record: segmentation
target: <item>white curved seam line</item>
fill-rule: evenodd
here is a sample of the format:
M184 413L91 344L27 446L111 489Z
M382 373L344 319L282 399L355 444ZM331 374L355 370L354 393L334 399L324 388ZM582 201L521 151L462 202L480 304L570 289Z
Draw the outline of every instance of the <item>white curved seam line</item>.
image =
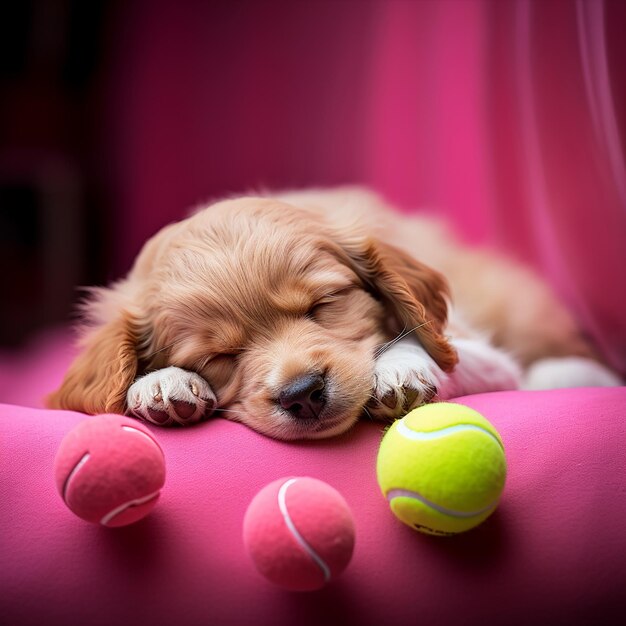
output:
M404 418L397 423L397 430L399 434L409 439L417 441L424 441L433 440L459 432L472 430L481 432L489 436L502 448L501 442L489 431L477 425L465 424L459 424L439 429L435 431L429 432L416 431L408 427Z
M322 571L325 583L330 580L331 573L329 567L307 542L298 531L289 514L286 503L286 492L290 485L296 482L296 477L285 482L280 488L278 494L278 504L286 525L294 538L297 542L313 560Z
M67 502L66 498L69 487L72 480L78 472L90 458L90 452L86 452L81 458L72 470L65 481L63 488L63 494L62 496L64 501Z
M139 434L154 444L155 443L154 439L147 434L140 430L132 426L124 425L122 425L122 429L131 432L138 434Z
M122 429L130 432L138 434L142 436L149 441L158 448L162 455L165 456L160 446L156 440L152 437L143 431L132 426L122 425Z
M458 518L469 518L480 515L493 509L497 504L497 500L480 509L468 512L460 511L446 508L435 503L429 500L420 494L409 490L401 489L391 489L387 494L387 499L390 503L394 498L401 497L411 498L417 500L439 512L448 516Z
M117 507L105 515L100 521L101 524L106 526L113 518L122 512L129 508L133 506L137 506L145 503L156 497L160 493L160 489L146 496L129 501Z

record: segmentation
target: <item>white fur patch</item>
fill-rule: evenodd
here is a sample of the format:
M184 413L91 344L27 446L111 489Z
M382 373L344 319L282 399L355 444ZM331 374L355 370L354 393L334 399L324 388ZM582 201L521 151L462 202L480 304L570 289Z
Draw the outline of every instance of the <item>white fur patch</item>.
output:
M376 360L374 375L374 396L381 397L393 390L404 387L425 391L429 386L440 387L447 376L436 364L423 347L414 339L405 338L399 341L384 351L382 355Z

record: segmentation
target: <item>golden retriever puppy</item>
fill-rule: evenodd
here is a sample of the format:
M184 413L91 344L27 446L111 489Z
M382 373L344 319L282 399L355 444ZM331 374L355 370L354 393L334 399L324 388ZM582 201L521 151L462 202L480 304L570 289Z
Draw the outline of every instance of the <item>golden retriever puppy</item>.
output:
M363 415L392 421L422 403L464 394L528 387L619 384L619 379L599 362L568 313L530 272L494 255L464 248L433 220L399 215L371 193L356 187L227 199L203 208L184 220L167 226L147 242L127 277L109 288L93 290L85 306L86 318L81 351L58 390L48 398L49 406L93 413L124 412L160 425L189 424L215 414L239 421L267 435L284 440L328 437L346 431Z

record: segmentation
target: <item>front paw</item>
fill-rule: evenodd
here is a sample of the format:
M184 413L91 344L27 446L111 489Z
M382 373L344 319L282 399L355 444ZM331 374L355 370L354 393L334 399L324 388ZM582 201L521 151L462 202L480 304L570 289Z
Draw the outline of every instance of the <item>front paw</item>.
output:
M132 384L127 393L127 414L160 426L168 426L176 424L187 425L197 422L211 415L216 404L216 398L208 383L198 374L176 367L168 367L148 374L138 379Z
M437 386L421 378L417 375L413 375L403 382L395 382L390 384L388 380L376 378L375 382L372 397L366 408L368 413L375 419L390 421L400 418L414 408L430 402L437 394Z
M424 353L422 349L415 346L409 346L410 350L395 350L393 354L386 354L376 362L371 400L366 407L367 411L373 418L388 421L392 421L401 417L414 408L429 402L437 395L441 380L445 375L428 356Z

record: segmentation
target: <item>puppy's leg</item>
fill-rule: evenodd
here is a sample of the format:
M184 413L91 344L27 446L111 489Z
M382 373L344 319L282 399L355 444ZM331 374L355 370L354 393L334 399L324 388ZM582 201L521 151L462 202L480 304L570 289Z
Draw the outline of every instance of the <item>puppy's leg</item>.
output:
M447 258L454 259L454 263L444 269L452 284L456 305L451 313L455 318L452 323L462 322L461 331L469 324L475 328L489 329L494 343L513 353L526 371L522 387L526 389L547 389L577 387L614 386L623 384L618 375L603 364L601 356L585 336L576 319L544 281L531 271L510 261L483 251L465 251L459 257L449 254ZM465 321L456 319L462 309Z
M460 395L519 388L522 371L511 357L480 339L455 339L451 341L459 355L459 363L452 374L444 373L415 339L405 338L388 348L377 360L375 366L372 400L366 408L374 418L387 420L399 418L411 409L434 399L444 400Z
M479 338L456 338L451 341L457 351L459 358L459 363L440 389L439 398L443 400L458 396L487 392L519 389L522 379L522 370L518 363L504 351Z
M619 386L624 384L618 376L606 367L598 362L588 358L572 356L568 357L544 358L533 363L526 372L523 384L523 389L535 390L580 387L602 387Z
M169 426L175 424L187 425L194 423L211 414L216 404L216 398L208 383L198 374L176 367L168 367L147 374L135 381L129 388L127 393L126 410L127 414L161 426Z

